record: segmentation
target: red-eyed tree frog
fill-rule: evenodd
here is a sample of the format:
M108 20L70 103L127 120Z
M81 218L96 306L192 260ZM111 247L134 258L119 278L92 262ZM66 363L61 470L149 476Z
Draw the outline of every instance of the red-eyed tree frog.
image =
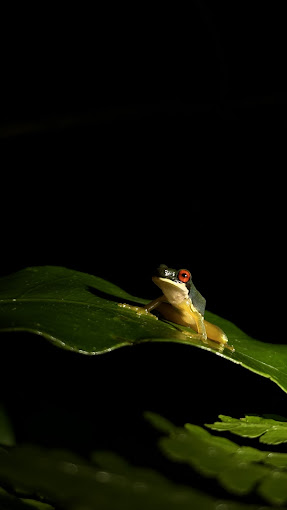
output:
M193 284L190 271L186 269L175 270L165 265L160 265L152 279L155 284L161 289L163 295L147 304L143 307L136 307L123 304L121 305L130 309L134 309L138 314L150 314L152 310L157 309L164 319L189 328L195 331L181 330L185 335L194 338L200 339L202 342L207 343L208 339L218 343L221 347L226 347L233 351L235 348L227 346L228 338L221 328L205 320L204 317L206 301Z

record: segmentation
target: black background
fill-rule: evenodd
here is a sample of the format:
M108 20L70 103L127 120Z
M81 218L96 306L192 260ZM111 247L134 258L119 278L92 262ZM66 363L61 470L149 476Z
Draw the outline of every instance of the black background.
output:
M160 263L190 269L195 285L207 300L207 309L229 319L255 338L274 343L285 342L284 325L285 185L284 126L286 95L282 72L284 49L280 12L261 6L259 11L248 4L195 2L188 7L157 9L151 7L105 12L99 9L38 13L31 27L21 22L10 31L7 72L3 73L2 115L1 130L3 144L2 183L1 271L3 275L27 266L48 264L64 266L100 276L141 297L154 298L159 293L150 280L154 270ZM218 413L281 412L283 393L266 381L233 364L199 351L194 353L184 346L152 345L123 350L95 359L82 361L81 369L70 353L61 353L53 363L55 380L62 381L61 387L83 399L83 374L92 373L103 397L96 404L102 429L119 415L133 417L150 407L179 421L215 419ZM55 349L30 339L23 350L25 336L13 335L20 355L14 358L8 345L9 372L15 362L24 379L22 360L26 355L25 374L30 373L31 389L40 372L47 382ZM266 393L270 392L272 404L265 410ZM126 420L121 428L123 437L129 437ZM81 378L72 374L79 369Z

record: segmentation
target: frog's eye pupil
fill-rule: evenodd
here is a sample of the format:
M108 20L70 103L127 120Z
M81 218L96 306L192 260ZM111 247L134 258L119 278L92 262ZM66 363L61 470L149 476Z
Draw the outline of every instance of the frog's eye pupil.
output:
M180 270L178 274L178 278L181 282L186 283L190 280L191 276L190 272L186 270L182 269L183 270Z

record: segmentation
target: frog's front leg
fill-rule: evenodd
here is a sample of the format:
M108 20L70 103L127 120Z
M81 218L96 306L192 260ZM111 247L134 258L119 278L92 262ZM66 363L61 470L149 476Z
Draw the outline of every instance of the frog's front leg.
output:
M196 328L197 333L192 329L194 328L190 326L190 330L184 330L183 332L187 337L200 340L204 343L208 343L207 336L207 334L205 326L205 322L203 318L199 312L195 312L194 310L192 315L195 322Z
M131 305L124 303L119 303L118 306L137 312L135 313L140 316L143 315L148 315L152 317L157 320L158 318L150 312L156 308L166 299L164 295L163 295L153 300L144 306L143 307Z

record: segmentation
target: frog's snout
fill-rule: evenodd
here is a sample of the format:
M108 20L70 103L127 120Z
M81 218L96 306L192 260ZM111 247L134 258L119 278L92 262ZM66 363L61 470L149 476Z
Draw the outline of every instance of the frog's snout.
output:
M168 266L167 266L163 264L162 264L156 269L155 274L154 276L161 277L166 277L167 275Z
M162 264L157 268L155 277L165 278L174 281L176 281L177 277L177 271L163 264Z

